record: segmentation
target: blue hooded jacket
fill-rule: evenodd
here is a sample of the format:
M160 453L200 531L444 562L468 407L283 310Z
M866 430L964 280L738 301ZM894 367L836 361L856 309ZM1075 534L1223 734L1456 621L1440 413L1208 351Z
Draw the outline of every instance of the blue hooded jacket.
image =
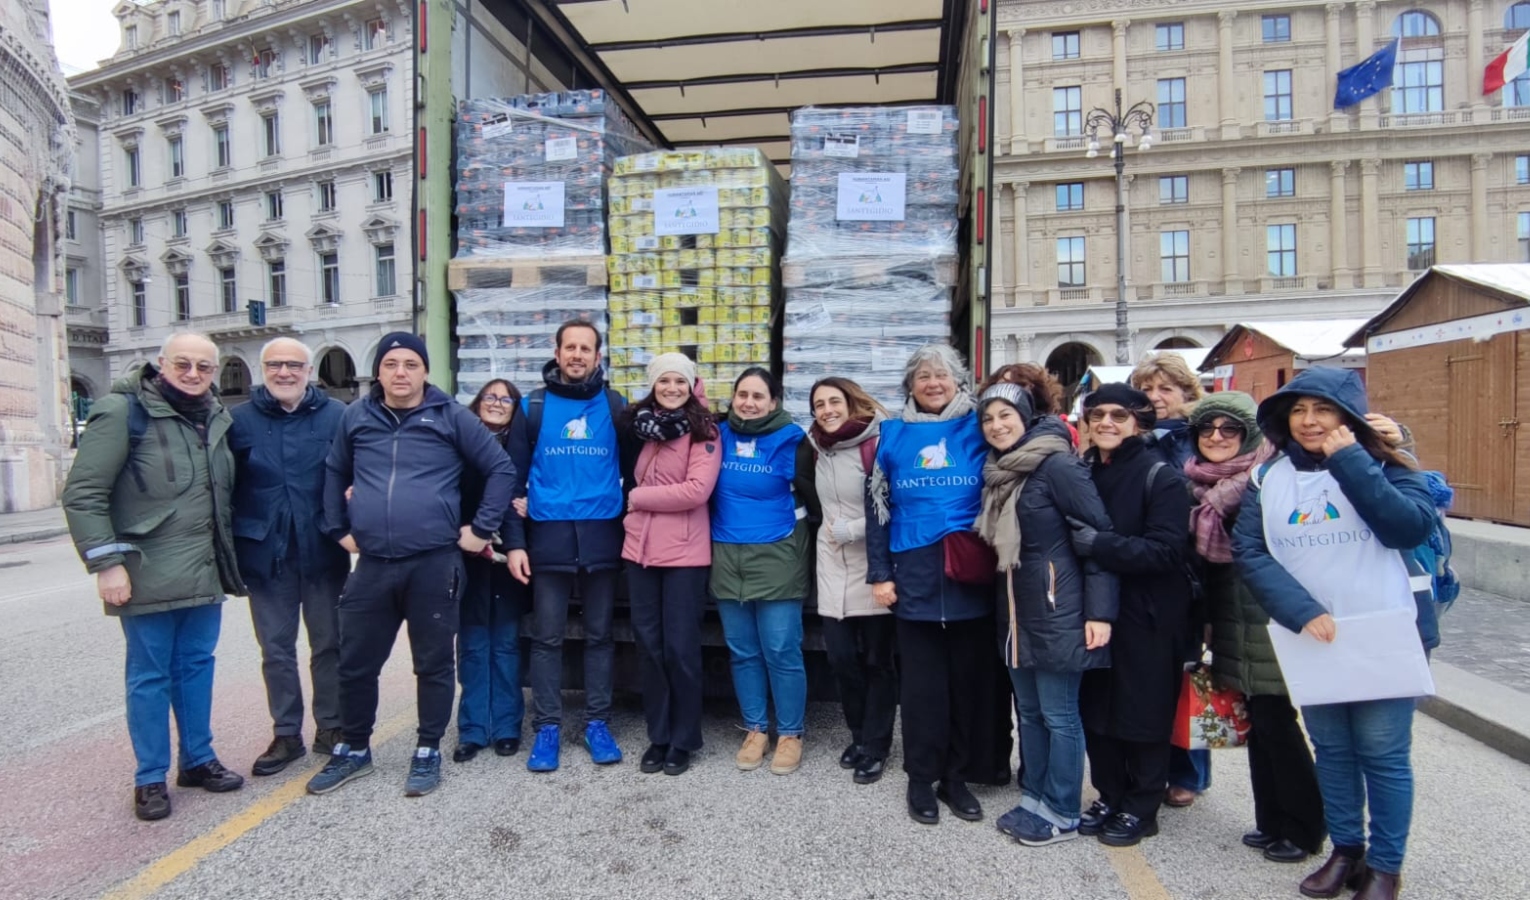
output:
M1370 429L1364 422L1368 407L1363 382L1353 370L1317 367L1305 370L1258 406L1258 423L1266 438L1302 470L1327 469L1383 546L1407 552L1428 540L1437 515L1426 479L1420 472L1376 459L1358 443L1325 458L1317 458L1303 450L1291 437L1288 413L1299 397L1316 397L1335 403L1345 415L1345 424L1358 433ZM1259 489L1250 484L1232 535L1234 560L1248 588L1272 619L1293 632L1300 632L1306 623L1327 612L1271 555L1266 544ZM1431 603L1417 603L1419 635L1427 650L1439 643L1437 619Z

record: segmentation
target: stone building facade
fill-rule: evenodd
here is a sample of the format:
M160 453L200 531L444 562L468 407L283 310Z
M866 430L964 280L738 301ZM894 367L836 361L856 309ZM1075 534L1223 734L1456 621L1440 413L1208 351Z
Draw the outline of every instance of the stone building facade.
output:
M998 143L996 202L1002 248L993 296L994 359L1040 359L1068 378L1088 363L1113 362L1117 268L1115 186L1106 133L1097 159L1086 158L1088 114L1122 90L1123 106L1144 100L1155 105L1152 149L1126 148L1127 286L1133 359L1158 346L1209 346L1238 320L1367 318L1431 263L1530 261L1530 81L1521 80L1486 98L1481 91L1483 67L1530 26L1530 1L1476 0L1247 3L1200 0L1044 0L1000 3ZM1395 85L1351 108L1333 109L1336 75L1395 38L1400 38Z
M46 0L5 0L0 3L0 513L41 508L54 504L68 459L66 354L62 321L62 273L59 261L61 202L67 189L72 145L72 122L64 78L53 50Z
M414 279L409 248L412 67L409 3L347 0L154 0L115 7L123 36L118 52L96 69L70 79L71 88L99 104L99 233L108 377L155 356L166 335L185 328L211 334L225 356L219 387L228 403L239 403L258 380L258 350L274 336L294 336L313 349L320 383L344 401L358 396L378 339L392 329L410 327ZM252 324L250 302L265 303L265 324Z

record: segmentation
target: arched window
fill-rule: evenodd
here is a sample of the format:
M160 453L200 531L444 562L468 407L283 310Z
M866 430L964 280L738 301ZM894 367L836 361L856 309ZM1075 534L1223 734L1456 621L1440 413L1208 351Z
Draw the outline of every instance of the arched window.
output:
M1515 31L1530 28L1530 2L1520 2L1512 5L1506 10L1504 20L1504 29Z
M1402 114L1440 112L1444 110L1444 51L1439 20L1427 12L1412 10L1403 13L1394 21L1393 34L1402 39L1398 54L1392 94L1392 112Z
M1395 22L1393 32L1395 36L1405 38L1436 37L1441 36L1441 29L1438 20L1431 14L1417 10L1412 10L1401 14Z
M1530 73L1524 73L1503 88L1503 103L1507 106L1530 106ZM1519 32L1530 28L1530 2L1520 2L1512 5L1505 11L1504 24L1505 29L1511 32Z

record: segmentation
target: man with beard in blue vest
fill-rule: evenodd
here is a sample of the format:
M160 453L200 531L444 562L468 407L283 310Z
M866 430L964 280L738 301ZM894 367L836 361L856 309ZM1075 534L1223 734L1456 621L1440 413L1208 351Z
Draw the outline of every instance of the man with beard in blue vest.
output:
M590 320L576 319L563 323L557 331L555 357L543 370L545 387L529 393L512 422L507 448L518 472L516 496L525 498L525 517L511 515L507 521L508 564L515 578L526 584L535 572L530 670L535 742L526 767L535 773L557 770L560 753L562 647L570 600L577 590L582 605L586 709L584 741L596 765L620 763L623 754L609 730L614 650L611 631L615 588L621 565L624 502L622 457L616 424L623 398L606 387L601 364L601 336Z

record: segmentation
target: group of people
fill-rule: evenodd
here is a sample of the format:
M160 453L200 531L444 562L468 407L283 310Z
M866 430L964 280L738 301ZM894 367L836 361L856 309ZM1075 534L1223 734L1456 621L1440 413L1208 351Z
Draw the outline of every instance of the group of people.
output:
M1364 900L1396 897L1412 808L1409 697L1292 707L1267 623L1332 643L1346 615L1414 600L1401 552L1425 542L1439 514L1395 423L1368 413L1361 381L1347 370L1310 368L1260 404L1237 391L1206 395L1178 355L1149 356L1125 384L1106 385L1084 397L1078 431L1063 414L1061 386L1040 365L1007 365L973 391L961 357L946 344L925 345L907 360L903 409L888 412L850 379L826 377L812 387L810 428L793 423L770 371L751 367L733 383L726 416L711 416L695 363L679 353L657 354L648 365L649 393L630 405L604 384L599 330L576 319L561 326L540 387L524 396L508 380L491 380L466 407L428 383L428 351L414 334L392 333L380 342L370 394L346 408L311 385L312 357L298 340L275 339L260 354L265 384L231 414L216 399L217 347L199 335L172 336L157 362L130 371L93 409L64 498L72 534L109 613L119 617L127 640L128 725L138 762L134 800L140 819L168 816L169 711L180 726L178 785L227 792L243 784L213 753L209 719L220 601L248 593L275 732L253 773L275 774L306 753L295 645L300 616L309 631L316 752L329 758L307 789L321 795L370 772L378 677L401 625L408 627L418 686L419 731L405 792L418 797L439 784L441 744L461 681L455 761L519 752L524 711L518 629L529 622L533 773L558 769L561 755L563 636L573 604L583 618L584 744L596 765L624 759L609 726L613 686L612 606L624 573L640 665L647 743L639 769L680 776L702 745L702 618L710 597L722 623L744 735L735 766L788 775L802 763L807 694L803 609L813 599L851 740L837 759L859 785L883 778L900 709L907 812L918 823L984 818L969 783L1007 784L1018 721L1021 802L996 820L1000 831L1031 847L1092 835L1109 846L1131 846L1157 833L1160 805L1188 805L1210 783L1210 757L1170 748L1185 666L1209 651L1217 678L1246 695L1255 826L1242 841L1275 862L1302 862L1333 837L1333 855L1300 885L1306 897L1335 897L1347 885ZM1424 648L1438 641L1432 607L1420 599L1416 620ZM1299 540L1341 519L1354 540ZM1098 799L1083 809L1085 758Z

